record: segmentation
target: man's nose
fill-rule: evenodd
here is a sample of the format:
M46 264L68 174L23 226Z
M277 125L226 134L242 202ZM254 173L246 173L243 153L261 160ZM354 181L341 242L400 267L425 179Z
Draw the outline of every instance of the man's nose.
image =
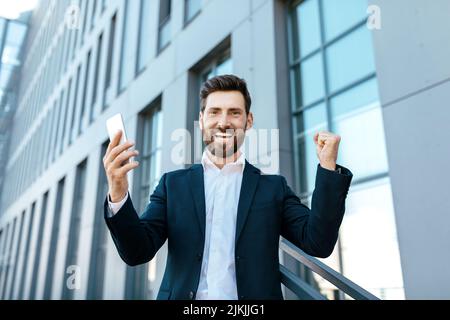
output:
M218 120L218 124L219 128L225 129L230 127L229 119L227 114L223 114Z

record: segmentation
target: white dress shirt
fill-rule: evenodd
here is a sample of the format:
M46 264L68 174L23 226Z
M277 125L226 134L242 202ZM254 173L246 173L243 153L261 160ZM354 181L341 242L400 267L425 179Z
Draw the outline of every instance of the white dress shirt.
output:
M204 171L205 207L206 211L205 244L199 285L196 297L197 300L223 299L230 300L237 300L236 272L235 271L235 239L237 210L242 181L245 159L243 153L235 162L227 164L221 169L212 163L207 154L210 151L204 151L202 159L202 163Z
M205 203L206 207L205 243L199 284L196 296L196 300L238 300L237 293L235 263L235 239L237 210L245 162L245 157L243 152L235 162L227 164L220 170L208 157L209 152L206 148L202 157L202 163L204 174ZM117 213L128 198L128 193L123 200L117 203L108 202L113 215Z

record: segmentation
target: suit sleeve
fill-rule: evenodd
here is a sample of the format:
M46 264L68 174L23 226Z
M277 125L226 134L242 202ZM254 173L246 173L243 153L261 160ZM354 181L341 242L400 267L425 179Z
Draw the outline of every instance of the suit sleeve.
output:
M106 223L109 229L116 247L120 256L124 262L131 266L142 264L151 260L167 239L166 190L166 174L164 174L160 180L158 185L150 197L150 201L146 207L140 218L134 207L130 196L116 214L112 216L108 215L108 198L105 199L104 208L104 215Z
M338 237L339 228L341 224L345 210L345 201L352 178L352 173L346 168L339 166L341 173L325 169L318 165L316 177L315 189L312 196L311 209L302 204L300 200L289 187L284 177L282 182L284 195L283 202L282 236L297 246L310 255L322 258L326 258L332 253Z

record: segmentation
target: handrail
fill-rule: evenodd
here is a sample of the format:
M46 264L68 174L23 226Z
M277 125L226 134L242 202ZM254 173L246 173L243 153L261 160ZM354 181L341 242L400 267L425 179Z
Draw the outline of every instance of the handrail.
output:
M284 266L280 264L281 280L283 284L294 292L300 299L307 300L326 300L326 297L321 294L314 288L298 276Z
M356 284L317 259L307 254L299 248L287 240L283 238L280 243L280 248L311 270L337 287L337 288L356 300L379 300L379 298L369 292ZM317 295L312 295L308 290L308 294L305 293L304 283L299 282L292 281L292 275L288 276L286 271L290 271L280 264L280 270L283 284L292 290L301 298L305 297L309 299L316 299ZM296 276L296 278L301 279L300 277ZM316 293L319 293L316 289Z

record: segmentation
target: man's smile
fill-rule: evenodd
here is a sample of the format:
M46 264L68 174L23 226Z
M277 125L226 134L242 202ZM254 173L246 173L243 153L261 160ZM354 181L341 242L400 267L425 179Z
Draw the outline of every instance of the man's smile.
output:
M213 137L214 139L212 140L220 142L221 141L227 141L233 137L235 135L229 132L218 132L213 135Z

